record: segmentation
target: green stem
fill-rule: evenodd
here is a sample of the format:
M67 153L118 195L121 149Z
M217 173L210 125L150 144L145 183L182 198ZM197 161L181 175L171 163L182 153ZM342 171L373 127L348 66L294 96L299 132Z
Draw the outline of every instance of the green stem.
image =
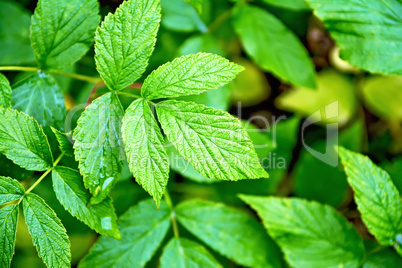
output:
M103 80L102 79L97 77L93 77L77 74L73 73L69 73L56 71L49 71L49 73L57 75L59 75L72 78L78 80L84 81L96 84L101 83L102 83Z
M115 93L118 93L116 94L128 96L138 99L138 98L142 98L142 97L131 93L120 91L119 91Z
M26 193L28 193L32 191L47 175L52 171L53 167L50 168L44 173L42 175L27 191L26 189Z
M26 189L26 193L28 193L32 191L44 178L48 175L59 162L64 155L64 153L62 153L54 162L53 166L47 170L41 176L27 191Z
M62 152L59 156L54 162L53 167L57 166L57 165L60 161L64 155L64 152Z
M385 248L384 246L378 245L378 246L365 254L363 258L362 263L364 263L367 258L372 254L377 252Z
M101 83L103 81L101 78L82 75L73 73L69 73L57 71L47 71L48 73L58 75L64 76L72 78L79 80L97 84L97 83ZM31 72L39 71L40 69L36 67L13 66L0 66L0 71L33 71Z
M176 214L174 210L174 207L169 194L168 190L166 189L164 196L166 202L171 210L171 218L173 229L174 234L176 238L179 238L179 234L177 221L176 218Z
M0 71L37 71L40 69L36 67L30 67L14 66L0 66Z
M215 21L210 24L208 28L208 32L212 33L213 32L218 29L221 24L223 24L226 20L230 18L232 10L230 9L229 9L218 16Z

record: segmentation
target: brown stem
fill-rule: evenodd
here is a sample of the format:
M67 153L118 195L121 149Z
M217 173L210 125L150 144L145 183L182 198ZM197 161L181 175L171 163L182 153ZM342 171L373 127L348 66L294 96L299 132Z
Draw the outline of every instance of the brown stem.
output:
M132 84L127 87L127 88L131 88L141 90L142 86L142 83L136 83L136 82Z
M86 107L91 103L93 95L95 94L98 89L106 85L105 84L104 82L100 82L100 83L94 85L90 92L90 93L87 99L85 107Z
M87 100L86 103L85 107L86 107L90 104L92 100L94 95L95 95L97 90L100 88L105 86L105 84L104 82L100 82L100 83L95 84L91 90ZM135 89L137 90L141 90L142 86L142 83L133 83L126 87L129 88Z

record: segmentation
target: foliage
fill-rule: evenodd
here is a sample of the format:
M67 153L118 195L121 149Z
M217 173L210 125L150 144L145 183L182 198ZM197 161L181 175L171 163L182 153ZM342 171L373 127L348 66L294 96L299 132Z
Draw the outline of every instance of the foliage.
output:
M7 267L243 267L400 267L402 262L402 204L400 192L402 186L401 67L402 5L399 0L367 1L303 0L127 0L116 6L116 1L78 0L26 0L21 3L0 0L0 51L0 121L0 267Z

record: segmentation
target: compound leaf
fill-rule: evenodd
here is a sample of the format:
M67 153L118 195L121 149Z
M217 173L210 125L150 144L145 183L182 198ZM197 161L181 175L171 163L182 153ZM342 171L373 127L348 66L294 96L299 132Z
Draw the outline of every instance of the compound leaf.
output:
M8 158L18 165L28 170L42 171L50 168L53 164L53 157L46 137L42 129L39 125L37 121L25 114L12 109L5 109L0 106L0 152L2 153Z
M194 235L219 253L233 260L238 264L249 267L282 267L281 256L279 249L266 233L264 229L258 222L247 215L235 209L228 207L223 204L200 200L190 200L179 204L176 209L177 218L182 225Z
M31 41L35 56L39 64L41 69L64 69L78 60L88 51L93 42L94 32L100 21L99 10L99 3L95 0L39 0L32 19L31 30Z
M271 72L283 80L292 84L312 88L316 88L315 73L313 64L306 49L294 33L289 30L283 23L274 16L261 8L249 5L240 5L234 11L234 27L240 38L247 54L263 69Z
M156 35L159 27L160 17L160 0L130 0L122 3L120 7L116 10L115 14L110 14L106 16L100 28L97 29L95 37L95 58L98 71L108 87L113 90L119 90L124 88L140 78L146 67L156 41Z
M2 74L0 72L0 106L1 106L5 108L11 107L11 87L9 82L6 77Z
M213 179L228 180L253 179L267 177L269 176L261 166L250 139L246 131L242 127L239 121L228 113L191 102L187 102L171 100L161 102L157 104L156 108L160 123L169 140L177 149L180 154L199 172L205 177Z
M184 238L173 238L165 247L162 254L160 261L160 268L168 268L172 267L177 268L185 268L189 267L198 268L217 268L222 267L208 251L201 245L188 239Z
M230 62L226 59L218 55L207 53L198 53L196 54L191 54L179 57L172 61L161 66L149 75L145 80L142 88L141 93L144 98L151 99L171 97L176 97L195 94L199 94L208 90L218 88L228 83L234 79L238 73L242 71L244 68L236 64Z
M91 196L91 194L85 189L83 181L78 171L65 167L55 167L52 172L53 186L57 198L67 211L94 230L99 233L105 235L118 239L120 239L120 233L117 226L116 220L117 220L112 203L112 200L108 197L106 198L98 204L88 206Z
M157 123L147 102L143 98L135 101L129 106L123 119L122 132L126 152L130 169L137 181L149 194L153 196L158 206L165 190L168 181L169 173L169 164L166 152L164 146L164 139Z
M0 176L0 206L7 203L18 199L22 197L25 193L24 187L16 180L12 179L12 178Z
M340 56L351 64L372 72L378 73L402 75L402 2L399 0L389 0L385 1L371 0L360 1L340 0L305 0L312 8L316 16L321 19L331 35L335 40L340 48Z
M18 217L18 208L19 208L18 204L14 204L1 208L0 211L0 261L1 267L10 267L11 260L13 256L14 252L17 225Z
M45 73L37 72L37 73L29 77L13 86L12 97L13 108L21 111L31 116L38 121L39 124L44 127L52 126L57 129L64 129L65 117L66 114L65 101L64 97L59 87L54 79Z
M282 249L289 264L293 267L358 267L364 255L364 246L362 240L352 225L341 215L333 208L329 206L297 198L259 197L241 195L240 198L254 209L262 220L268 232L276 241Z
M73 143L69 140L73 138L72 137L71 131L68 133L64 133L52 127L51 128L52 132L54 133L58 142L60 151L64 153L65 155L70 157L74 157Z
M96 204L100 202L106 197L117 181L122 170L123 161L123 157L120 127L120 123L124 113L123 109L116 95L112 93L107 93L94 101L88 106L82 114L73 135L74 141L75 157L79 164L80 171L84 178L85 187L89 189L94 198L91 199L91 203Z
M361 212L363 221L369 230L377 239L381 245L394 245L397 241L397 236L402 236L402 202L399 193L387 172L378 167L367 157L357 153L352 152L342 147L338 147L338 151L347 175L348 182L354 190L356 203L360 212Z
M159 210L155 206L153 201L150 199L142 202L131 208L124 214L120 217L118 225L121 232L121 241L102 236L92 248L87 256L80 262L80 268L95 267L104 268L135 267L144 267L146 263L150 260L164 238L170 226L170 211L166 203L162 201Z
M71 260L70 245L66 231L54 211L47 205L43 199L36 195L28 192L23 199L23 210L26 224L27 224L29 232L32 236L33 242L37 249L39 255L48 267L71 267L70 260Z

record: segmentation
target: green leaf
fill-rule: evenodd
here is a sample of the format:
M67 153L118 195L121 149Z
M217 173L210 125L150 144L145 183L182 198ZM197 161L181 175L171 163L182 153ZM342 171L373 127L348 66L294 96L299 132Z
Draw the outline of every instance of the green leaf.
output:
M199 172L205 177L213 179L228 180L254 179L259 178L268 177L268 175L261 166L247 132L243 129L238 119L223 111L196 104L191 102L185 102L172 100L158 103L156 107L157 112L161 125L169 140L177 149L180 154Z
M257 65L250 61L245 59L238 59L235 61L245 67L244 72L240 73L237 78L233 84L232 99L232 103L237 106L246 107L254 106L262 102L268 98L271 92L271 88L266 76L266 74Z
M364 131L364 124L360 121L355 121L356 122L344 130L337 135L330 136L325 139L321 139L308 144L309 148L318 152L325 152L325 157L326 161L334 163L335 166L330 165L313 155L307 149L303 149L292 172L294 187L294 195L299 197L317 201L323 203L336 207L340 206L345 199L345 196L348 190L348 185L345 173L339 168L338 161L339 157L333 146L337 144L359 152L363 143ZM305 140L309 138L307 134Z
M158 207L168 182L169 172L169 164L166 152L164 146L164 139L160 130L158 124L153 115L148 103L143 99L138 99L129 106L123 119L122 130L126 153L128 159L129 167L135 178L138 184L142 186L154 199Z
M365 268L382 268L397 267L401 267L402 265L402 258L395 253L395 252L388 248L386 248L378 252L376 252L371 255L368 256L362 267Z
M284 253L287 260L292 267L358 267L364 255L364 247L363 242L353 226L341 215L333 208L329 206L296 198L260 197L240 195L240 198L254 209L262 220L268 232L279 245Z
M302 87L297 87L285 92L276 99L276 106L281 109L288 111L294 112L301 116L310 118L310 121L316 121L315 123L319 124L338 123L342 125L346 124L355 113L357 108L356 87L352 80L345 76L333 70L329 69L320 72L317 78L318 86L317 90L314 91L310 89ZM318 110L325 111L325 116L321 116L321 113L317 112Z
M43 199L36 195L28 192L23 199L23 210L26 224L27 224L30 235L31 234L33 242L37 249L39 255L48 267L71 267L70 260L71 260L70 245L66 231L54 211L47 205Z
M340 54L341 58L347 61L351 64L372 72L378 73L402 75L402 15L401 17L402 3L400 0L389 0L385 1L371 0L365 0L365 2L344 0L305 0L312 8L316 16L321 19L333 38L341 49Z
M0 152L2 153L8 158L18 165L28 170L43 171L53 166L53 157L46 137L42 129L34 119L25 114L12 109L5 109L0 106Z
M9 82L6 77L2 74L0 72L0 106L4 107L5 108L11 107L11 87Z
M232 86L228 84L219 88L209 90L198 95L183 96L176 98L178 100L191 101L211 107L227 111L230 107ZM187 55L193 53L204 52L217 54L223 56L225 53L223 49L216 38L209 34L203 34L199 35L193 36L185 40L178 50L178 55L182 56ZM243 71L240 75L244 73Z
M245 68L230 62L226 59L217 55L206 53L198 53L196 54L191 54L179 57L172 61L161 66L147 77L144 82L141 93L144 98L151 99L183 96L188 95L199 94L208 90L220 87L228 83L234 79L239 72Z
M1 267L10 267L12 256L13 258L14 252L15 242L18 217L18 208L19 208L18 204L15 204L4 207L0 209L0 263Z
M182 176L191 180L201 183L213 183L218 181L207 178L203 176L191 166L189 162L184 159L177 151L175 147L171 144L167 144L166 148L169 158L169 162L171 169L178 173ZM257 154L260 159L267 156L272 149L271 145L272 143L271 139L265 134L261 133L259 129L254 125L250 123L246 123L243 119L241 122L243 126L246 130L249 135ZM249 183L256 183L254 181Z
M202 12L203 0L184 0L185 2L190 3L199 14L203 13Z
M52 0L39 0L32 19L31 30L31 41L35 56L41 69L58 69L63 70L67 67L80 59L89 49L93 42L94 32L100 21L99 10L99 3L95 0L71 0L67 1L61 0L56 1Z
M389 77L385 76L383 77L377 76L379 77L368 77L364 82L362 88L362 92L365 105L372 113L387 121L402 121L402 106L400 105L402 102L402 91L400 90L402 87L402 77L398 76L393 76Z
M63 130L64 128L66 114L65 101L64 97L59 87L53 78L45 73L37 72L37 73L29 77L13 86L12 97L13 108L21 111L31 116L38 121L38 123L44 127L51 126L57 129Z
M316 88L315 73L313 64L306 49L294 33L289 30L280 20L263 9L249 5L239 5L234 11L234 27L241 40L247 54L263 69L271 72L286 82L293 84L312 88Z
M394 251L390 248L384 248L380 249L379 250L378 245L374 245L377 247L372 249L372 253L367 256L364 261L362 268L377 268L402 267L402 258ZM369 250L366 251L369 252Z
M394 184L400 193L402 192L402 176L400 175L402 171L402 156L400 156L395 158L390 162L386 160L385 161L381 163L381 167L389 174Z
M52 172L53 186L57 198L67 211L94 230L99 233L105 235L118 239L120 239L120 233L117 227L116 219L117 220L112 203L112 200L108 197L98 204L88 206L91 196L91 194L85 189L83 181L78 171L65 167L55 167Z
M25 193L24 187L16 180L12 179L12 178L0 176L0 206L7 203L21 198Z
M31 14L19 3L15 1L0 1L0 65L12 65L29 64L35 61L29 38L29 30L31 19Z
M273 149L272 154L269 154L267 160L271 159L268 163L264 163L264 159L262 162L267 172L269 172L268 186L262 188L263 192L257 194L271 194L277 191L281 181L283 180L292 160L294 147L296 146L297 142L300 123L300 118L294 116L292 117L280 120L278 119L274 126L274 128L267 133L273 143L272 145Z
M131 267L144 267L146 263L150 260L164 238L170 226L170 211L166 203L162 201L159 210L155 206L153 200L142 201L137 205L131 208L120 218L118 223L122 238L120 241L110 238L102 236L92 248L87 256L80 262L80 268L93 267L101 268L104 267L108 268Z
M13 178L17 178L18 181L22 181L27 179L33 175L34 171L30 170L27 170L17 165L11 160L7 158L7 157L0 153L0 164L1 168L0 171L0 176L10 177Z
M195 53L193 54L200 52L204 52L216 54L223 56L224 56L225 52L221 45L220 44L218 39L212 35L207 33L204 33L200 35L195 35L188 38L182 43L178 50L178 53L180 56Z
M122 169L124 153L122 150L122 145L120 129L120 124L124 111L117 96L112 93L107 93L94 101L88 106L82 114L79 120L73 136L75 141L74 146L76 159L79 163L79 169L84 178L85 188L86 186L94 197L90 202L96 204L102 201L108 194L115 184L118 179Z
M179 204L176 209L177 218L182 225L194 235L219 253L233 260L240 265L251 267L282 267L281 255L279 250L275 244L266 234L263 228L258 222L247 215L235 209L228 207L223 204L200 200L190 200Z
M161 0L162 12L162 24L165 28L173 31L184 32L190 32L198 30L201 32L205 32L209 29L205 23L194 8L188 3L182 0Z
M261 131L257 126L250 122L245 120L241 120L241 123L243 127L247 132L253 144L255 150L259 159L263 159L265 157L274 149L273 146L273 142L269 136L265 133L265 130Z
M166 146L166 149L168 156L170 167L173 170L177 173L184 177L199 183L211 183L218 182L218 181L207 178L202 175L192 167L192 165L187 161L178 153L176 149L172 144L168 143Z
M98 71L108 87L113 90L119 90L124 88L140 78L146 67L149 59L153 51L156 40L156 35L159 27L160 17L160 0L130 0L122 3L120 7L116 10L115 14L110 14L106 16L100 28L97 29L95 37L95 59Z
M262 0L262 1L271 5L286 9L298 11L309 10L309 6L306 4L305 0Z
M387 172L378 167L367 157L347 150L342 147L337 148L347 175L349 183L353 189L355 194L355 198L358 208L362 215L362 219L371 234L373 234L381 245L394 245L397 241L397 236L402 236L402 202L399 193Z
M52 127L51 128L52 132L54 133L58 142L60 151L64 153L65 155L70 157L74 157L73 142L69 140L72 140L72 134L71 130L69 133L64 133Z
M227 111L231 108L231 100L232 88L231 84L229 84L218 88L209 90L200 94L201 95L195 95L183 96L175 98L176 100L193 102L217 109Z
M163 251L160 261L160 267L163 268L185 268L189 267L196 268L210 268L212 267L217 268L222 267L206 249L201 245L185 238L172 238L166 246Z

